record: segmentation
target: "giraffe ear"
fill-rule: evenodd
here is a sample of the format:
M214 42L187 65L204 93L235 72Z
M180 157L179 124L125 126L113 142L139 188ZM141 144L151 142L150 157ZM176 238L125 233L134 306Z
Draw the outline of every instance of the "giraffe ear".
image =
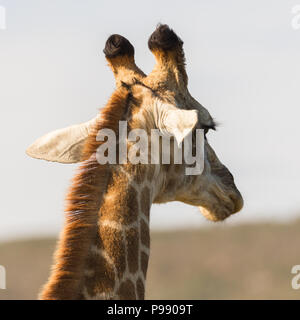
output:
M93 119L87 122L81 124L75 125L70 126L66 128L56 130L45 135L36 140L32 145L30 145L26 151L27 155L33 158L56 162L63 163L76 163L82 161L82 149L85 141L89 135L92 129L98 118L98 116Z
M162 104L160 108L159 115L160 119L159 123L160 123L159 129L163 132L174 136L179 146L184 138L194 129L197 124L198 120L198 110L186 110L180 109L168 104Z

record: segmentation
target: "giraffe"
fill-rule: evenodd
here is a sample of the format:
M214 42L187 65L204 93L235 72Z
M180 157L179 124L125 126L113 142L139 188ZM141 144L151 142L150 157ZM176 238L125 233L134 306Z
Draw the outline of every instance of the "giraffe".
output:
M66 221L59 241L51 274L40 295L40 299L145 299L145 286L150 249L150 236L149 227L150 211L152 203L165 203L171 201L180 201L200 208L203 215L209 220L220 221L241 210L243 203L242 197L235 185L233 177L229 170L222 164L205 137L205 150L204 170L201 175L185 175L185 169L190 166L184 162L178 165L174 161L174 154L170 154L171 161L168 165L161 162L161 153L159 163L132 163L100 164L97 160L97 150L105 145L106 141L98 141L97 134L103 128L109 128L118 135L119 121L128 121L128 130L141 129L146 131L149 142L151 129L158 129L162 136L167 135L172 136L172 145L182 142L186 135L194 133L196 128L202 128L206 135L210 129L215 129L215 123L207 110L191 96L187 88L188 80L185 68L185 60L182 40L166 25L159 25L149 38L148 45L156 60L156 64L152 72L147 76L134 63L134 49L128 40L118 35L113 35L108 39L104 51L107 61L115 76L116 88L107 104L96 118L86 123L53 132L37 140L27 151L30 156L41 159L66 163L73 162L81 162L66 198ZM130 148L135 142L128 139L127 143Z

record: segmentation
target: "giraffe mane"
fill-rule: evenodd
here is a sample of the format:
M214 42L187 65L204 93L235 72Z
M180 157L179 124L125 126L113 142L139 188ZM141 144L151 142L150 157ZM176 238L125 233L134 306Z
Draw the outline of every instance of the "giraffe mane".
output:
M96 153L97 149L103 142L95 140L100 129L111 129L117 133L119 121L126 115L130 94L128 90L124 87L119 87L111 96L107 104L101 111L101 116L95 125L90 136L87 140L83 149L83 155L86 160L82 162L78 168L66 197L65 218L65 224L58 245L55 256L55 262L48 282L43 289L41 296L42 299L51 299L59 297L59 299L79 299L74 293L78 293L82 278L82 270L85 264L88 249L97 232L97 226L98 216L103 196L110 178L110 171L107 165L100 165L96 158Z

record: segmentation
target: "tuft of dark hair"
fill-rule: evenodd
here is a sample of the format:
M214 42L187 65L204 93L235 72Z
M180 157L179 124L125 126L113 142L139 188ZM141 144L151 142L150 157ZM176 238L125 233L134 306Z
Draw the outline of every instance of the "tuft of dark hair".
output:
M159 49L161 49L165 51L171 50L177 48L178 46L182 46L183 42L169 26L165 24L159 24L154 32L153 32L148 41L148 46L150 50Z
M103 51L106 57L109 58L113 58L119 56L125 56L123 55L133 56L134 54L134 48L132 44L124 37L118 34L113 34L107 39L104 50Z

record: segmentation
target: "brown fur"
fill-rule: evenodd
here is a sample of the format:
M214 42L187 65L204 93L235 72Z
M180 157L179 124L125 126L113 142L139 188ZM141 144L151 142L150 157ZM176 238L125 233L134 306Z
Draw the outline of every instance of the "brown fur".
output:
M120 56L122 57L107 58L108 64L109 66L112 70L114 74L116 81L116 86L118 87L122 85L122 83L131 84L136 80L134 79L141 79L145 77L145 75L136 65L133 57L127 56Z
M85 275L84 280L85 286L89 295L94 296L101 292L109 292L113 290L115 283L115 278L116 276L113 268L103 257L99 256L93 252L90 252L87 261L86 266L87 270L94 270L93 276Z
M137 281L137 285L136 283L137 289L138 299L142 300L144 299L145 291L144 285L142 280L139 278Z
M125 234L127 248L131 248L129 249L127 258L128 260L128 268L130 273L136 273L138 270L139 260L138 262L139 256L139 237L140 239L139 230L136 228L131 228L130 230L126 231L126 236Z
M101 112L102 118L96 125L84 148L84 156L87 160L82 163L72 181L72 184L67 196L67 203L65 211L66 219L64 229L61 236L55 258L55 264L48 282L43 289L40 299L77 299L80 291L80 287L82 279L82 271L86 262L86 258L92 241L96 237L97 228L98 212L101 205L102 196L109 179L109 173L107 165L99 165L94 154L102 142L96 141L96 136L99 130L103 128L109 128L117 132L119 121L124 115L127 110L129 94L125 88L121 87L115 91L105 108Z
M120 298L120 300L133 300L137 299L136 295L135 294L135 287L131 280L126 280L126 282L122 283L118 291L118 294Z

